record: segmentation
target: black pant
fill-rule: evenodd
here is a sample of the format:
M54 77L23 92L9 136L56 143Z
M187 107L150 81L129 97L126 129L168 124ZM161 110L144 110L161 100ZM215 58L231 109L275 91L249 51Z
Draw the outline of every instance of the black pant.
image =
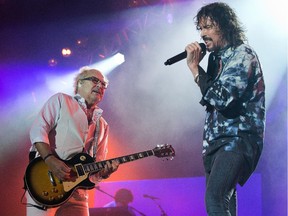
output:
M244 166L245 160L242 154L230 151L222 151L214 154L211 164L211 171L208 173L206 173L206 193L205 195L206 209L209 216L237 216L237 201L236 186L241 173Z

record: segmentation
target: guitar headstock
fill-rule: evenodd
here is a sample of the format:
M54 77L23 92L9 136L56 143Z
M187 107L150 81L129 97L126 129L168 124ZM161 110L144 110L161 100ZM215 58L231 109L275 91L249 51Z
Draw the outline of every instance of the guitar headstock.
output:
M175 155L175 151L171 145L165 144L161 144L163 145L156 145L158 146L153 149L153 151L155 156L158 157L170 157L170 159L174 159L173 158Z

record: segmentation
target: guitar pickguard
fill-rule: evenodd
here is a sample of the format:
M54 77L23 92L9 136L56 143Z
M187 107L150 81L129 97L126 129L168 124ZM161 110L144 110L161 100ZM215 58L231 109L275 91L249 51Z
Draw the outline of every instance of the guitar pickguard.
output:
M63 182L63 187L65 192L68 192L73 189L83 181L87 179L89 176L90 175L86 174L84 175L83 175L77 178L75 182Z

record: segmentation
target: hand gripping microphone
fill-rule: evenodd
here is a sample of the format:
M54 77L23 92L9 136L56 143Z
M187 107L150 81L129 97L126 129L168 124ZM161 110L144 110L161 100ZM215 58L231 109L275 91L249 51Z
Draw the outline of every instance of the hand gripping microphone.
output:
M187 54L186 49L185 51L169 59L165 62L164 61L164 65L171 65L186 58L187 56ZM199 43L200 46L202 50L203 55L207 54L206 53L206 47L204 43Z

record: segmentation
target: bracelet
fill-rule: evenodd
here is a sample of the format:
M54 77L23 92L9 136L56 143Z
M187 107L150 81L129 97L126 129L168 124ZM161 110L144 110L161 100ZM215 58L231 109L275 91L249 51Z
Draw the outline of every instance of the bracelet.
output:
M106 179L110 177L109 173L108 175L102 176L102 179Z
M53 155L51 152L50 154L46 155L43 159L45 163L45 160L49 158L50 156L54 156Z
M198 85L199 81L199 73L197 74L196 75L194 79L195 83L197 83Z

